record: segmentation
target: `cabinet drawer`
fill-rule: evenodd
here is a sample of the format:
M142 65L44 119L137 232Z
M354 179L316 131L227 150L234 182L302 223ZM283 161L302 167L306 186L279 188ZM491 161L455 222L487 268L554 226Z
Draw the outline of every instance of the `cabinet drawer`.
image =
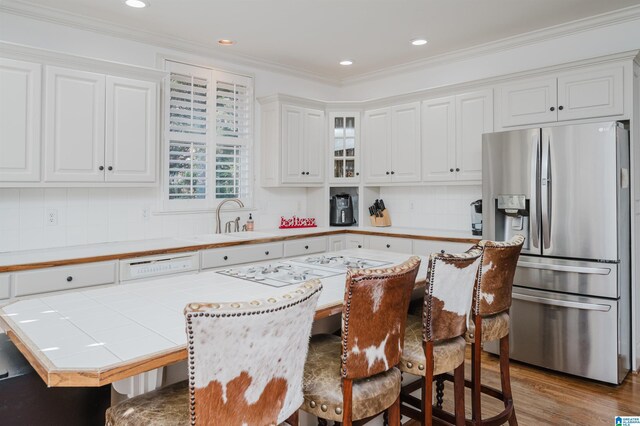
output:
M104 262L79 266L61 267L33 271L16 273L13 278L15 296L22 296L98 285L111 284L116 282L116 262Z
M205 250L201 252L201 268L204 269L222 267L230 265L252 262L264 261L272 259L281 258L283 254L283 247L282 243L271 243L267 244L251 245L244 246Z
M289 241L284 241L284 257L296 256L313 253L325 252L327 249L327 242L326 237L318 237L316 238L311 238Z
M440 252L451 253L462 253L468 250L474 244L468 243L461 243L444 241L422 240L413 240L413 254L427 257L431 254Z
M412 252L412 239L390 237L368 236L365 240L366 245L365 246L370 249L377 250L387 251L411 254Z
M364 236L360 235L355 235L347 234L346 239L346 249L354 249L363 248L364 246Z
M0 274L0 300L4 299L8 299L10 296L10 275L8 274Z

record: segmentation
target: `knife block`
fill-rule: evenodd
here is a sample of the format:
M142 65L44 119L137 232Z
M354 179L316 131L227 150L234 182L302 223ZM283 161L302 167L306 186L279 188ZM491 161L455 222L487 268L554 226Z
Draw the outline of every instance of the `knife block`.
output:
M391 226L391 221L390 216L387 209L386 209L382 211L382 217L370 216L370 221L372 226L379 227L386 227Z

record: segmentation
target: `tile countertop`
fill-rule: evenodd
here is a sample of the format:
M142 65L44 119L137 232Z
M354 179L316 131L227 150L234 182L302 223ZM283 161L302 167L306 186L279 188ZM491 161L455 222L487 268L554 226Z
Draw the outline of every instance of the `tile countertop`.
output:
M184 251L193 251L237 244L255 243L307 236L337 234L349 232L359 234L378 235L408 238L419 238L467 242L480 238L464 231L426 229L421 228L385 227L318 227L316 228L284 229L272 229L226 234L210 234L188 237L181 237L95 244L0 253L0 273L16 270L33 269L75 263L83 263Z
M39 373L48 386L100 386L185 359L186 338L183 311L186 304L193 302L228 302L267 297L288 292L296 288L296 284L278 288L217 273L213 270L204 272L127 284L41 297L15 302L0 309L0 323L11 339ZM316 314L317 319L341 312L344 295L345 273L338 271L336 275L321 279L323 287ZM383 261L397 264L408 259L409 255L361 249L329 253ZM427 260L423 257L416 285L423 284L426 276Z

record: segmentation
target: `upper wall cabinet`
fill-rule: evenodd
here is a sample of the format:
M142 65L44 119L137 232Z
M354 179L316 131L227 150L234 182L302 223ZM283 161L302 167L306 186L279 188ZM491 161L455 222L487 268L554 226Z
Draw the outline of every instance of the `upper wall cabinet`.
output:
M415 102L387 108L365 111L363 127L363 150L364 156L363 163L365 183L408 183L420 181L420 102Z
M45 127L45 182L155 182L157 116L156 83L104 75L90 72L47 66L46 73Z
M573 71L543 78L530 79L503 85L498 88L499 101L498 127L507 127L570 120L620 115L624 114L624 66L620 64L595 67L580 71Z
M305 104L281 100L279 96L260 99L261 107L261 129L262 185L267 187L278 186L316 186L324 183L326 140L326 125L324 109L311 107Z
M422 101L422 177L424 181L440 181L444 182L459 181L480 181L482 176L482 167L481 152L482 134L493 131L493 97L492 90L483 90L464 94L437 99Z
M41 65L36 63L0 58L0 181L9 182L35 182L40 180L40 142L41 120Z
M329 144L330 160L329 165L330 181L333 183L358 183L360 180L360 146L359 142L360 128L359 124L360 112L339 113L333 112L329 116L329 133L330 131Z

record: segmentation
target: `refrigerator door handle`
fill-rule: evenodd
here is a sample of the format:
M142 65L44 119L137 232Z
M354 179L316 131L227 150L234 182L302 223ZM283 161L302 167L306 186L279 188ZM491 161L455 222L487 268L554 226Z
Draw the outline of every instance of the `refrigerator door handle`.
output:
M542 149L541 172L540 186L541 200L542 226L542 231L543 249L550 249L551 206L551 187L550 164L550 134L543 129L542 132Z
M535 131L533 139L533 143L531 157L531 188L530 211L531 225L529 233L531 237L531 243L532 249L538 250L540 242L539 241L540 232L539 219L539 211L538 207L539 199L539 187L538 183L540 180L540 131Z
M582 267L577 266L557 265L534 263L535 262L518 261L517 266L527 268L545 270L565 272L570 272L586 274L608 275L612 272L610 268L604 268Z
M515 299L559 307L574 308L584 310L588 310L606 312L610 311L611 306L607 305L587 303L567 301L547 298L543 297L526 295L517 293L513 293L512 296Z

